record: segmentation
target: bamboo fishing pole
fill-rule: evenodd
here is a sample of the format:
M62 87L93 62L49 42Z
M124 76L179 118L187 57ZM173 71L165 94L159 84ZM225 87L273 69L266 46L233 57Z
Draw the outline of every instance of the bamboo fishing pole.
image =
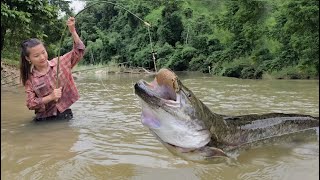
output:
M148 28L149 35L153 58L155 70L157 72L156 68L155 59L154 51L153 50L151 37L150 33L150 29L149 29L151 25L139 17L135 14L130 11L122 6L118 4L107 1L97 1L87 6L80 11L74 16L75 18L84 11L89 8L97 4L104 3L111 4L115 6L117 6L123 9L131 14L137 18L145 24ZM57 79L56 83L56 87L59 88L59 75L60 57L60 52L65 32L67 28L67 26L66 26L63 31L62 34L59 44L58 54L57 57L58 57L57 62L57 72L56 79Z

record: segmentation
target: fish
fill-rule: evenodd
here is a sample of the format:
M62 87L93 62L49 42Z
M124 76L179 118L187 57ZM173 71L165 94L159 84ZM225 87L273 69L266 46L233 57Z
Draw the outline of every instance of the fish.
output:
M161 68L158 72L152 82L148 82L142 79L138 81L134 84L134 90L141 103L141 122L170 152L187 160L198 161L210 161L230 158L233 153L242 151L249 148L258 147L271 142L292 141L303 141L318 139L319 135L319 117L315 117L310 115L277 113L253 114L235 116L219 114L212 111L199 99L195 95L190 89L186 87L172 70L165 68Z

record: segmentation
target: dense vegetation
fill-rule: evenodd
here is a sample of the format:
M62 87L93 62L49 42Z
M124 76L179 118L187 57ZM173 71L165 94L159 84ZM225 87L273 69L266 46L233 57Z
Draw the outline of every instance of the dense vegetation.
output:
M114 62L119 63L125 63L130 66L138 66L153 69L152 48L156 53L156 60L157 68L166 67L179 71L187 70L207 72L217 75L246 78L261 78L265 73L280 78L317 78L319 74L319 0L313 0L182 0L119 0L117 1L108 1L121 5L119 6L102 2L87 9L77 16L77 29L87 47L87 51L82 63L87 64ZM62 11L69 15L71 11L67 3L61 0L53 0L49 2L37 0L11 0L11 5L6 0L1 2L1 34L4 38L1 42L1 57L18 58L18 50L20 41L24 38L34 36L41 38L48 46L49 55L53 57L59 46L59 42L64 26L65 17L59 18L58 13ZM72 43L69 35L64 40L61 50L62 54L70 50ZM151 25L148 32L148 26L125 9L133 13ZM87 1L88 6L94 1Z

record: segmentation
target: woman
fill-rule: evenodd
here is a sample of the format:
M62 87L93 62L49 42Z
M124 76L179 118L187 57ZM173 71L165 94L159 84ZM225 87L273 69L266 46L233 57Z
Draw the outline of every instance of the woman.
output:
M57 87L57 65L58 59L57 57L49 61L47 52L43 44L40 40L34 38L24 41L21 45L21 52L20 69L21 79L24 86L27 97L26 104L30 110L35 110L36 116L34 120L38 121L42 120L62 118L65 119L70 119L73 117L71 109L68 108L79 99L79 94L74 82L71 70L82 58L84 54L85 47L78 35L75 28L75 17L70 17L67 21L67 25L74 42L72 50L59 58L59 87Z

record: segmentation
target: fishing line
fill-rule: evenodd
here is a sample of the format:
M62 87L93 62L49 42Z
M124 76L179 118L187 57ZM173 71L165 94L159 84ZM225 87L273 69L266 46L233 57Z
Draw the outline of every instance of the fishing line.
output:
M100 76L99 74L99 79L103 86L107 91L107 94L110 96L111 95L108 90L106 86L103 82L101 77Z
M110 95L111 95L108 90L106 86L103 82L101 76L101 74L98 74L98 78L105 89L107 90L107 94ZM91 61L92 59L94 64L95 62L95 58L93 56L92 50L90 51L91 53L91 58L92 56ZM96 72L97 72L97 71L96 70Z
M147 26L148 31L149 35L151 49L152 55L154 66L155 72L157 72L156 64L155 60L156 60L155 56L155 52L152 45L152 39L150 30L150 26Z
M155 58L154 51L153 51L151 35L149 28L151 25L147 22L142 19L135 14L129 10L125 8L121 5L107 1L92 1L93 3L89 5L88 5L80 11L74 16L75 18L84 11L90 8L91 7L96 5L102 3L112 4L113 5L121 8L128 12L144 23L148 28L149 35L150 39L151 47L154 61L154 65L156 69ZM59 85L59 74L60 56L60 52L62 44L63 39L65 34L65 32L68 26L66 26L63 31L62 34L59 44L58 54L57 55L58 59L57 60L57 71L56 80L57 78L56 86L58 89Z

